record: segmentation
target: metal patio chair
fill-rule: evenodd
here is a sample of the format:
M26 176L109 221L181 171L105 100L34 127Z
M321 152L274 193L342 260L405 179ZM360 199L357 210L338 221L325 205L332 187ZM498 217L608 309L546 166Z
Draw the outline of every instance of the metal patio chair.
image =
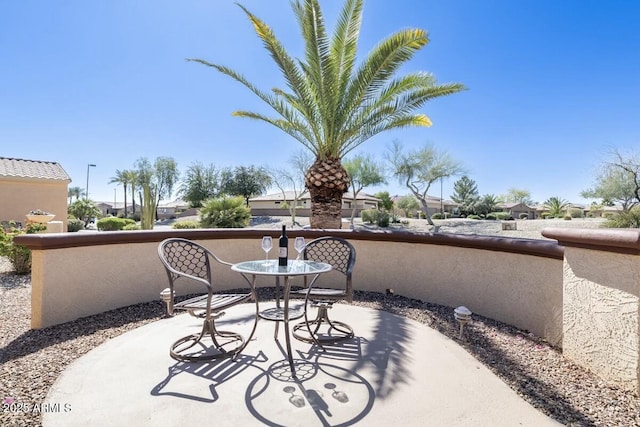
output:
M327 263L332 265L333 269L343 275L345 279L344 284L336 283L330 288L313 286L307 288L305 279L305 288L292 292L292 294L305 298L304 311L305 321L295 325L292 334L299 340L319 345L338 342L354 337L353 328L344 322L330 319L329 311L337 300L345 300L351 304L353 297L352 273L356 260L355 247L344 239L332 236L315 239L308 243L303 250L303 259L308 260ZM309 320L308 313L308 307L317 307L317 314L314 320Z
M255 293L251 291L244 293L214 293L214 286L212 280L212 272L211 259L226 266L233 265L222 260L206 248L192 241L181 238L170 238L161 242L158 247L158 254L166 270L169 281L169 287L160 294L167 305L167 314L172 317L177 309L187 311L190 315L203 319L202 330L198 333L182 337L171 345L170 350L171 357L179 361L187 362L206 361L228 357L236 357L246 346L251 339L256 329L257 321L258 303ZM253 300L256 305L256 316L251 334L246 340L240 333L218 330L215 321L226 313L222 311L239 304ZM180 278L200 283L206 289L206 293L180 302L175 302L175 282ZM202 340L208 336L211 340L213 345L206 345ZM201 347L194 352L186 351L197 345Z

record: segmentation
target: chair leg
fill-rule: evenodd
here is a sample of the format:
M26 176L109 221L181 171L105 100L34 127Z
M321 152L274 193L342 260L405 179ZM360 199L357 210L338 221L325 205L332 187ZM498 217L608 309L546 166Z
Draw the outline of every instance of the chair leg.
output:
M309 343L313 343L321 347L325 344L335 343L353 338L354 336L353 328L346 323L329 319L328 309L332 308L331 303L319 303L317 306L318 311L315 319L310 322L305 315L305 321L297 324L293 328L293 336L298 340ZM319 331L323 324L328 325L327 332L327 336L320 336ZM333 331L337 331L339 335L328 335Z
M242 335L234 332L226 331L218 331L215 326L214 319L206 319L203 323L202 329L200 333L186 336L173 343L170 348L170 355L173 359L184 362L203 362L230 357L235 357L246 345L246 341ZM209 336L213 343L213 348L216 352L208 354L199 355L195 353L186 354L185 351L201 343L206 334ZM238 344L228 350L224 347L237 342ZM201 344L205 349L212 347ZM255 331L255 323L252 333ZM224 341L220 339L224 337ZM182 345L190 344L186 346Z

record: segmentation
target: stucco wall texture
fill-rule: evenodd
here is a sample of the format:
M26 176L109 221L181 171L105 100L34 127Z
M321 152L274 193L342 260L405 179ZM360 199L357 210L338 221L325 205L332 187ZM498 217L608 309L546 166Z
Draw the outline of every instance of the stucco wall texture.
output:
M639 318L640 296L640 264L636 255L607 253L578 248L567 248L565 252L563 293L564 297L563 328L564 333L563 348L564 355L611 381L634 387L640 383L640 334Z

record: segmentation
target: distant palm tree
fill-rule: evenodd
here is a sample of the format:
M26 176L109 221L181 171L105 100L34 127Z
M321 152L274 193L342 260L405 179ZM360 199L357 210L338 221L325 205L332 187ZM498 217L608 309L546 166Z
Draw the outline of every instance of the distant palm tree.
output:
M564 211L570 206L568 201L558 197L551 197L544 202L544 205L550 216L555 218L562 217Z
M85 192L81 187L69 187L68 190L69 204L71 204L73 200L71 198L75 197L77 201L79 198L84 196Z
M135 214L136 210L135 197L135 191L138 185L138 176L137 171L133 170L123 170L122 173L124 178L126 179L130 186L131 190L132 210L132 214ZM125 191L125 207L126 205L126 189Z
M116 173L114 177L110 178L109 184L115 183L123 185L124 191L124 217L128 217L127 202L127 189L131 182L131 176L130 171L126 170L121 171L116 169Z
M349 177L341 162L345 155L375 135L388 130L413 126L431 126L428 116L414 112L434 98L460 92L464 87L460 84L437 84L433 76L425 72L412 72L400 77L396 76L398 70L429 42L427 33L420 29L406 29L391 35L378 44L360 64L355 64L363 10L363 0L346 0L332 36L327 35L324 19L317 0L298 0L291 2L306 46L304 59L296 59L290 56L268 26L240 4L260 39L281 72L286 84L285 89L274 88L271 93L260 90L241 74L225 66L211 63L201 59L189 59L214 68L244 85L276 111L277 117L269 117L259 112L235 111L233 115L260 120L277 127L300 142L314 154L315 160L305 175L305 182L311 197L311 228L341 228L342 196L349 186Z

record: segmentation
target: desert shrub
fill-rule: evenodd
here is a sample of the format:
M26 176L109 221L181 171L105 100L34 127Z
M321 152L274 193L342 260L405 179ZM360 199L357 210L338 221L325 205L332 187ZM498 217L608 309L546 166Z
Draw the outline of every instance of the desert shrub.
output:
M365 210L361 210L360 214L362 221L371 224L377 223L379 211L376 209L369 209Z
M42 223L28 222L27 223L25 227L25 230L27 234L34 234L42 232L45 232L47 229L47 225Z
M568 213L569 216L573 218L582 218L583 216L583 211L580 209L570 209Z
M600 216L609 220L615 218L617 214L613 212L603 212Z
M486 220L497 220L497 217L495 213L488 213L485 217Z
M384 211L379 211L378 213L378 217L376 223L379 227L388 227L389 225L390 220L390 216L388 212Z
M135 225L135 221L131 219L126 218L110 217L105 217L98 220L96 225L99 231L114 231L123 230L126 226L131 224Z
M222 197L205 201L200 211L200 215L201 219L200 223L201 227L208 228L243 228L249 225L251 216L249 208L245 206L243 197Z
M611 213L607 217L607 221L603 225L604 227L613 228L640 228L640 208L634 208L627 212L621 212L617 214Z
M512 215L508 212L494 212L493 214L495 215L497 220L512 220L514 219Z
M72 215L77 218L83 219L85 223L85 226L87 226L92 218L101 216L101 210L91 201L87 199L78 199L68 206L68 214Z
M84 229L84 221L74 218L69 218L68 220L67 227L67 231L70 232L77 232L83 229Z
M10 231L5 231L4 228L0 227L0 255L8 258L15 270L16 274L26 274L30 273L31 267L31 251L27 248L25 246L14 244L13 240L16 235L24 234L26 231L11 227Z
M139 225L134 222L132 223L127 223L123 228L123 230L128 231L140 230L141 228Z
M175 229L196 229L200 227L199 222L195 221L181 221L173 223L172 228Z
M524 220L528 219L528 214L523 212L519 214L519 219Z
M432 220L440 220L445 219L445 215L442 213L437 212L439 213L434 213L431 217Z
M141 218L141 216L139 212L135 212L137 213L128 214L128 218L134 220L135 222L139 222Z
M553 217L550 213L546 212L543 212L541 215L542 219L546 219L553 218Z
M566 220L572 220L572 217L569 215L564 215L563 219Z
M480 216L473 214L471 215L469 215L465 218L468 219L475 220L479 220L481 219Z

